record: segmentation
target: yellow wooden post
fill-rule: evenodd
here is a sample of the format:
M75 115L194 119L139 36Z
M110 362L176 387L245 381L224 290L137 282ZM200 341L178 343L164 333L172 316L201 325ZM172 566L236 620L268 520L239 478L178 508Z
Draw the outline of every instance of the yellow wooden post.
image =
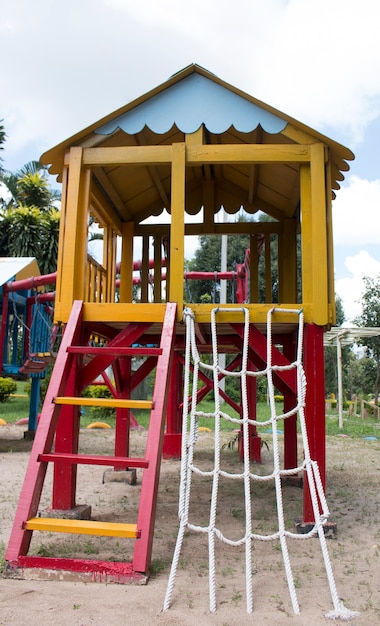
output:
M327 245L327 225L325 179L325 148L323 143L311 145L311 161L310 165L311 177L312 232L313 245L312 250L313 296L314 320L315 324L322 326L328 324L329 320L328 309L328 268Z
M58 248L57 269L56 292L54 315L55 322L59 321L58 313L62 296L62 291L64 282L63 273L63 263L64 241L66 230L66 216L67 194L68 166L64 166L62 174L62 188L61 201L60 220L60 224Z
M296 221L291 218L285 218L283 222L283 232L279 237L279 251L278 255L279 263L279 301L286 303L297 303L297 271L296 238Z
M89 199L91 179L91 171L87 168L82 171L82 157L83 151L81 147L73 147L70 151L67 196L65 215L64 233L61 243L63 249L59 256L61 263L60 289L59 300L56 304L56 319L63 322L67 321L74 300L83 300L85 291L86 260L87 254L87 232Z
M328 279L329 301L329 320L330 324L335 324L336 322L335 288L334 279L334 247L333 238L332 215L332 195L331 191L332 187L331 172L331 163L329 161L326 167L326 191L327 233L327 244L328 266Z
M141 303L149 303L149 283L148 279L149 275L149 236L145 235L142 238L142 254L141 277Z
M172 145L173 153L171 187L171 208L172 214L170 244L170 301L178 304L177 310L178 320L182 319L184 279L184 232L185 196L185 176L186 156L184 143L176 143Z
M162 300L162 266L161 237L158 233L154 237L154 302L159 304Z
M271 237L269 233L265 233L265 252L264 250L265 255L265 303L272 303L272 283L271 260Z
M121 253L120 276L120 302L127 303L132 303L133 287L133 246L134 222L124 222L122 225L122 248Z
M250 287L249 302L254 303L258 303L259 299L259 272L258 268L259 262L259 240L257 235L250 236L250 281L249 283Z
M310 169L310 165L301 165L300 170L300 185L301 207L301 234L302 274L302 303L309 305L313 303L313 283L312 258L313 248L311 192ZM309 319L305 321L310 322L314 320Z

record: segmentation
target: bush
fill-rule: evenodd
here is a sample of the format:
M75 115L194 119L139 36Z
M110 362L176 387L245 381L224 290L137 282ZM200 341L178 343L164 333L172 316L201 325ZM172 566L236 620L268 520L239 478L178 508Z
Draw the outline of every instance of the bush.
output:
M17 390L17 386L16 382L12 379L8 377L4 378L0 376L0 402L4 402L8 401L8 400L12 393L13 393Z
M101 398L113 397L111 393L107 386L102 384L95 384L93 385L89 385L87 388L83 390L82 395L84 397ZM114 408L102 407L91 407L88 413L89 413L94 420L106 420L115 417L116 413Z

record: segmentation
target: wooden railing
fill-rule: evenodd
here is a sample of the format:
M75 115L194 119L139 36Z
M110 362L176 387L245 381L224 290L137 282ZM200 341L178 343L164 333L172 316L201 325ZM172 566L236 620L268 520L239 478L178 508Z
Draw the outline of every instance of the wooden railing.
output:
M86 302L98 303L107 302L106 293L107 295L107 270L92 257L88 254L87 260L86 275L85 298Z

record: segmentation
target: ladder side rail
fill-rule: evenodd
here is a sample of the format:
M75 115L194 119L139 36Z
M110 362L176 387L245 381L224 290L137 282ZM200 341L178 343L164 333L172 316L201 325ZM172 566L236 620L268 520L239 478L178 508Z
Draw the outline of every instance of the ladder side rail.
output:
M146 445L146 458L149 463L149 467L144 472L142 480L140 502L137 523L137 528L141 533L141 537L135 544L133 559L133 569L137 572L145 572L149 569L151 557L156 510L160 469L162 454L165 418L168 399L170 374L174 348L177 303L167 303L166 312L162 330L161 341L162 354L158 357L153 397L154 406L151 412Z
M6 554L6 560L11 563L17 561L18 556L27 554L33 532L22 529L24 522L37 514L39 504L47 468L47 464L38 462L39 454L50 452L53 444L55 429L61 407L54 405L54 398L63 393L71 367L73 357L68 356L67 347L73 343L77 343L80 337L83 308L83 301L75 301L67 324L46 395L25 475L24 483L22 488L11 534Z

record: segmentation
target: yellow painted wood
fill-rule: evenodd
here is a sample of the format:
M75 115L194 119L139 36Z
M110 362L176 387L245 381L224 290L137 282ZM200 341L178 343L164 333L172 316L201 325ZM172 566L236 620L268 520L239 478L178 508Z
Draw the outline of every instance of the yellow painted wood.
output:
M59 236L58 247L57 268L56 293L54 312L54 323L58 323L59 318L57 316L57 312L59 308L61 299L63 280L63 258L64 244L66 217L67 192L68 168L64 166L62 174L62 188L61 199L60 222Z
M250 282L249 280L250 291L249 298L251 303L257 303L259 296L259 277L258 264L259 260L258 243L258 237L254 235L250 237Z
M122 223L119 216L121 215L125 218L131 218L124 204L115 188L109 179L103 168L95 167L93 170L93 174L103 188L100 190L98 185L94 185L92 191L96 199L97 199L100 212L100 216L104 215L104 210L106 207L107 220L118 233L121 234ZM107 196L104 195L103 190Z
M266 304L228 304L228 308L237 309L237 312L219 312L216 318L217 323L234 323L243 321L243 314L241 311L242 307L248 308L250 315L250 322L256 324L266 324L268 311L274 307L281 309L293 309L297 310L302 308L304 315L305 322L311 322L312 318L313 308L311 303L281 303L280 305ZM209 323L212 309L216 308L215 304L196 304L192 303L191 308L195 315L196 323ZM284 324L295 323L295 318L294 314L283 313L278 315L278 318L273 320L274 324L277 321Z
M81 148L74 148L70 151L69 158L70 167L68 171L66 199L64 214L61 218L61 227L63 230L63 234L59 241L60 249L58 255L60 262L58 269L57 284L58 289L56 297L56 306L62 303L66 304L73 301L73 297L75 277L74 267L75 255L75 238L77 227L77 210L80 184L82 151Z
M77 397L61 396L54 399L55 404L62 405L89 406L111 408L127 408L144 409L151 410L153 405L152 401L124 399L108 398L87 398Z
M109 147L85 148L83 151L83 166L97 166L133 164L155 165L156 164L170 163L172 160L172 146L168 145L160 146L131 146Z
M328 269L327 246L326 207L325 176L325 152L323 144L313 144L311 147L311 192L312 214L312 235L313 243L312 254L313 292L314 320L315 324L323 326L329 323L328 300Z
M127 222L122 224L122 247L121 254L120 277L120 303L132 303L133 283L133 275L132 271L133 265L133 242L134 226L133 222Z
M121 236L122 223L119 217L115 215L113 208L103 195L96 185L94 185L91 191L90 204L90 211L91 215L99 224L102 227L108 224Z
M154 298L154 302L159 303L162 301L162 252L161 237L156 236L158 237L154 237L154 283L153 288Z
M215 164L220 163L288 163L292 162L299 163L310 161L310 146L305 145L261 144L255 144L251 145L247 144L216 145L195 146L188 146L186 150L186 155L187 165L193 165L211 163Z
M293 219L285 218L283 222L283 233L279 238L279 251L278 255L279 263L279 283L280 287L279 294L279 298L280 302L286 301L291 302L297 301L297 273L296 232L296 221Z
M335 287L334 276L334 253L333 230L332 205L331 183L332 185L331 165L330 160L326 167L326 199L327 221L327 230L328 228L327 238L328 274L329 306L329 323L335 325L336 323Z
M24 526L26 530L33 530L50 532L93 535L104 536L111 536L129 538L136 538L138 535L136 524L128 524L120 523L85 520L59 519L55 518L34 517L25 522Z
M191 133L185 135L185 140L186 146L197 145L202 145L204 142L204 125L202 124L195 132Z
M300 169L301 214L301 245L302 267L302 302L312 303L313 299L313 283L312 260L313 239L312 232L311 182L310 177L310 166L303 165Z
M99 303L84 303L83 311L84 315L83 319L87 322L95 322L100 320L106 323L122 323L135 321L142 322L156 322L163 323L165 312L165 304L158 304L152 303L148 306L145 304L113 303L115 304ZM182 282L183 285L183 277Z
M269 234L265 234L265 247L264 251L265 257L265 295L266 303L272 303L272 281L271 258L271 237Z
M171 193L172 205L170 247L170 273L169 300L178 304L177 314L179 321L182 317L183 302L184 258L184 231L185 199L185 144L181 143L175 143L173 147L172 179L171 181L172 189Z
M149 240L149 236L144 236L142 243L142 258L141 275L141 283L140 287L141 289L141 293L140 298L142 303L148 303L149 299Z

